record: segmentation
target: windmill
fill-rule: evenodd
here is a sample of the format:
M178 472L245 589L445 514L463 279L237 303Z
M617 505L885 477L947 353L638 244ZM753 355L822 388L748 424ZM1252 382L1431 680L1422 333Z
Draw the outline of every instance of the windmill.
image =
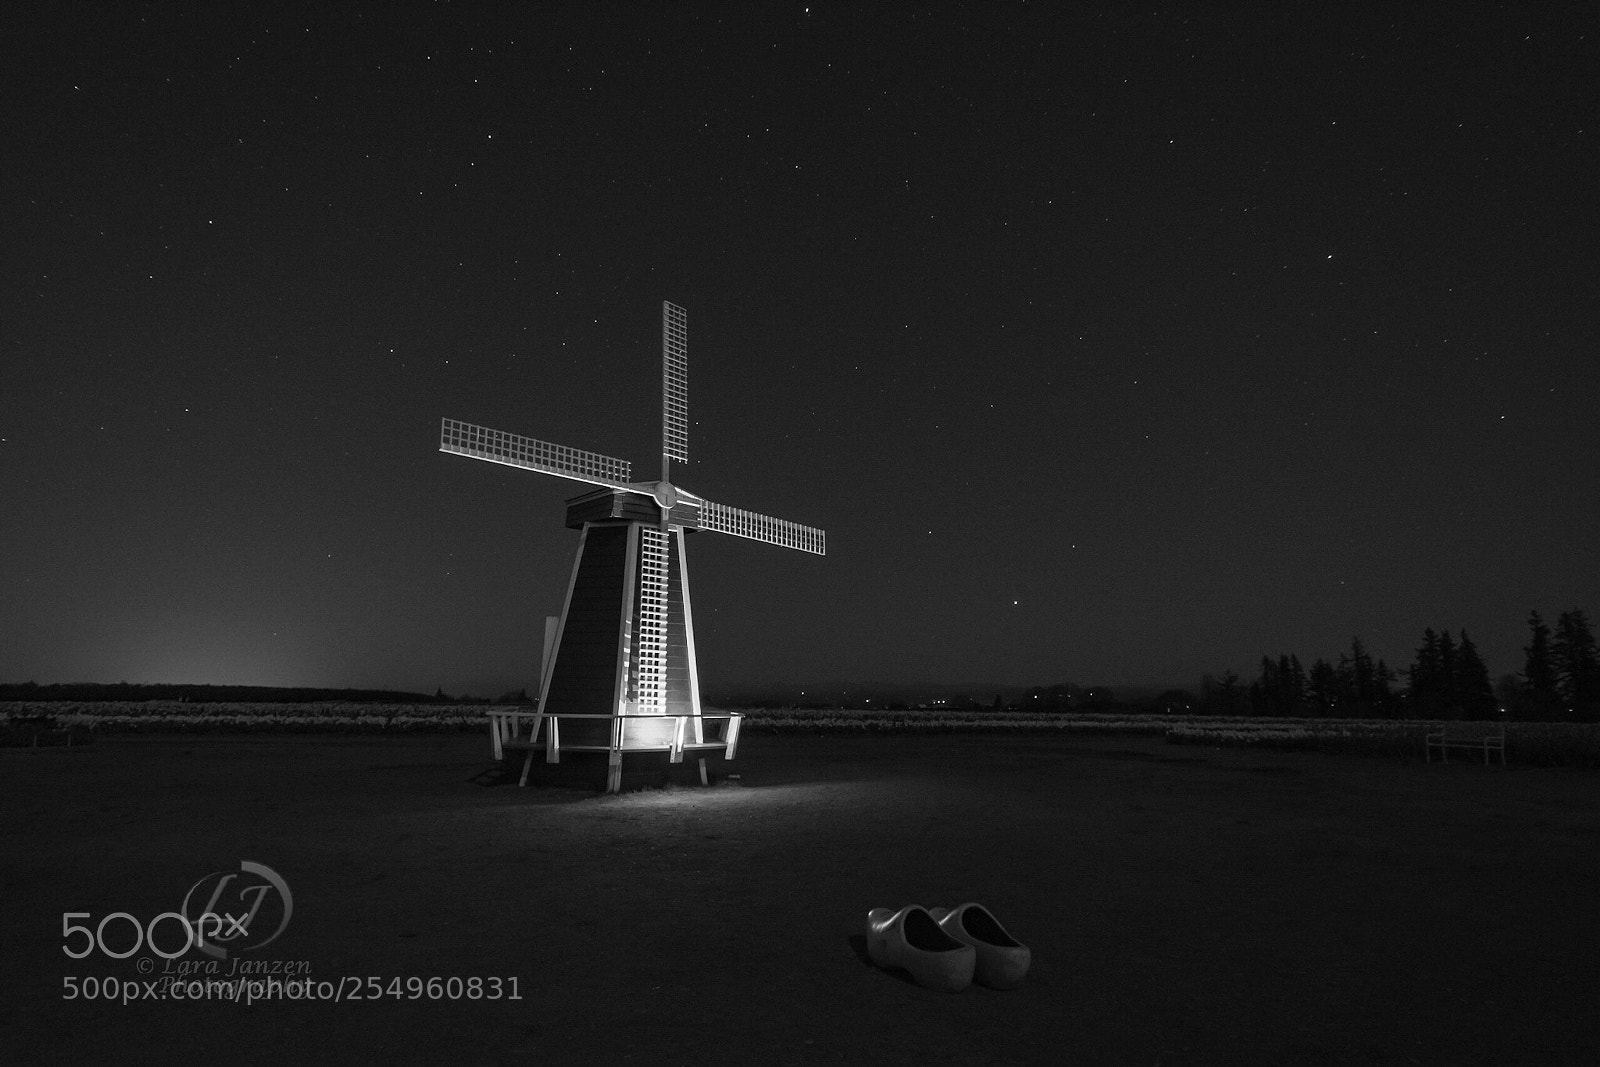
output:
M671 484L670 463L688 461L687 380L687 314L683 308L663 302L663 348L662 461L659 481L634 482L630 462L446 418L442 420L440 451L548 474L598 487L568 500L566 527L582 531L562 613L547 643L533 742L545 724L547 760L556 762L560 752L608 752L607 791L620 789L622 759L625 752L667 752L679 759L685 746L698 750L721 748L731 759L738 722L732 719L720 740L707 740L701 706L684 542L687 531L718 532L824 556L824 531L710 501ZM524 783L534 754L530 748L523 772Z

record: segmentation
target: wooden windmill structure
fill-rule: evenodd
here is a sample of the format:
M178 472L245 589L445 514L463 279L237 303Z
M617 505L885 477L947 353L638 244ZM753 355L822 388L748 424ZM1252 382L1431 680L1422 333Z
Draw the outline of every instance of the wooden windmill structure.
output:
M620 790L625 754L666 754L668 762L681 762L684 753L718 750L731 759L737 741L738 717L710 716L725 723L718 738L708 737L700 697L684 534L697 530L719 532L820 555L826 554L824 531L713 502L674 486L669 480L671 461L688 462L687 374L687 315L683 308L663 302L662 476L655 482L633 482L630 462L444 418L440 451L545 473L596 487L568 500L566 526L582 531L561 617L547 643L540 698L522 774L523 783L541 743L548 763L560 763L563 753L606 753L606 790ZM699 766L702 783L706 773L703 755Z

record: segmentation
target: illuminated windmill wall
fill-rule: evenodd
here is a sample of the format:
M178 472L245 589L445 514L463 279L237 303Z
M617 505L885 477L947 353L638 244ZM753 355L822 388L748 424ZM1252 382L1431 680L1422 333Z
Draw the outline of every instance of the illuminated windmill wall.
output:
M553 652L541 680L540 709L546 713L657 716L701 713L691 601L684 548L686 531L701 530L724 533L820 555L826 554L824 531L712 502L674 486L669 480L671 461L688 462L686 311L670 303L663 303L663 350L662 467L659 481L633 482L630 462L444 418L440 450L587 483L598 487L568 501L566 526L582 531ZM666 744L669 722L637 719L564 721L560 737L564 748L645 749ZM701 722L692 721L693 741L703 741Z

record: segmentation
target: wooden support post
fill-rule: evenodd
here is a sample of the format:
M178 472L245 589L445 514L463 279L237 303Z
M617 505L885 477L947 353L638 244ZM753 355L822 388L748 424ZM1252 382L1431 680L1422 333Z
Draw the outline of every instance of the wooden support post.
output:
M540 670L540 680L539 691L542 696L546 688L546 683L554 660L554 656L560 630L561 616L547 616L545 620L545 628L543 648Z

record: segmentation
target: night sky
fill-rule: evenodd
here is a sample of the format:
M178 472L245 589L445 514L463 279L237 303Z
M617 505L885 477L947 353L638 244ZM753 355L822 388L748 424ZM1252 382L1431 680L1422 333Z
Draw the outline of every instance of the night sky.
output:
M488 695L535 684L544 616L559 612L578 535L563 527L564 501L583 485L437 452L443 415L634 461L637 478L660 467L660 301L689 310L691 459L672 479L702 497L827 529L825 559L709 533L688 542L704 688L837 682L1177 684L1231 668L1249 680L1262 653L1334 658L1355 634L1394 668L1409 665L1424 627L1468 630L1496 676L1521 670L1527 611L1599 610L1600 233L1596 26L1537 4L1212 6L726 4L582 5L262 5L4 5L0 73L0 679L380 687Z

